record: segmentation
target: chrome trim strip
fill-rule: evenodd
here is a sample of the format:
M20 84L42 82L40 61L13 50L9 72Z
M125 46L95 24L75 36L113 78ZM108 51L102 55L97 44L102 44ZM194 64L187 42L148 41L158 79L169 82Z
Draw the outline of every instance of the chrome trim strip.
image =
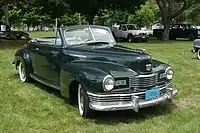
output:
M119 96L119 97L123 96L121 97L125 96L138 95L145 94L145 92L134 93L124 94L103 94L105 95L101 94L96 94L89 92L87 92L87 94L95 97L106 97ZM167 85L161 88L160 87L160 91L166 88L170 85L172 84L167 84Z
M80 55L74 54L70 54L68 55L73 56L83 58L87 58L87 56Z
M156 75L154 74L151 74L147 75L139 75L135 77L142 77L140 78L145 77L151 77Z
M60 90L60 86L55 85L51 84L48 83L39 78L39 77L32 74L30 74L30 77L39 82L45 85L55 89Z

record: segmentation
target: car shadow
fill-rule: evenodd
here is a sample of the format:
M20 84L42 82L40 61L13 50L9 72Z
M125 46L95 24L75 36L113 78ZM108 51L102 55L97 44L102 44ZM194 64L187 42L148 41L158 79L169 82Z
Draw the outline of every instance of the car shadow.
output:
M107 112L97 112L97 114L94 121L98 124L102 124L115 125L117 123L124 123L126 124L135 122L136 123L140 123L146 120L147 119L151 119L155 117L158 117L163 115L170 114L173 110L177 108L177 106L175 104L171 103L166 103L164 104L155 106L142 109L139 110L139 112L135 112L132 110L123 111Z

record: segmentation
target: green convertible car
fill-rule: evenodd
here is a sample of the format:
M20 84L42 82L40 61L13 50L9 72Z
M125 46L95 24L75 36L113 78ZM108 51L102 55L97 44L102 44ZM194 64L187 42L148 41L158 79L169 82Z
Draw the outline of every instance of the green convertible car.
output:
M127 110L132 109L137 112L142 108L156 105L164 102L171 101L173 97L177 95L178 91L172 87L173 69L167 64L156 60L152 60L150 55L144 50L138 49L129 49L118 45L115 40L110 29L104 26L90 25L82 25L78 26L74 26L58 29L55 37L38 38L30 40L28 44L24 46L15 53L15 58L13 62L18 70L20 79L23 82L27 82L33 79L53 88L60 90L62 95L70 101L78 104L80 115L87 117L92 117L94 110L99 111L104 111Z

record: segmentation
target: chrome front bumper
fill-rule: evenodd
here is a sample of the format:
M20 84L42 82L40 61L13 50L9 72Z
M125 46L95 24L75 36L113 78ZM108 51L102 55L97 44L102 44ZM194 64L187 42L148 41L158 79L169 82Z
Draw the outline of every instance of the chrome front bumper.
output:
M131 100L129 101L121 101L111 102L113 101L107 102L91 101L89 105L90 108L97 111L110 111L123 110L127 110L132 109L136 112L140 111L139 110L139 108L143 108L151 106L154 106L158 104L166 102L170 100L175 96L178 94L178 90L174 88L166 88L166 92L161 96L158 98L147 101L139 98L138 96L133 93L134 94L114 94L109 96L105 95L101 95L93 94L88 92L89 97L93 95L93 96L103 98L107 97L111 97L115 96L115 97L124 95L128 96L129 95Z

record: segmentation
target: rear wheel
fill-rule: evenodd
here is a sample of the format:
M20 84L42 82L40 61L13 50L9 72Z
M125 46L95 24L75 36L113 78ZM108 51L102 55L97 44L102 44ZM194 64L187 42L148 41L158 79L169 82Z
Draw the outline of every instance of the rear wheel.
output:
M191 41L195 40L195 36L192 34L190 34L189 37L188 37L190 41Z
M24 63L22 62L20 62L18 67L18 71L20 80L24 83L24 82L28 82L29 80L29 74L28 74Z
M88 117L92 117L93 113L93 109L92 111L89 107L89 99L86 92L85 91L81 84L79 84L78 87L78 106L80 115L87 118Z

